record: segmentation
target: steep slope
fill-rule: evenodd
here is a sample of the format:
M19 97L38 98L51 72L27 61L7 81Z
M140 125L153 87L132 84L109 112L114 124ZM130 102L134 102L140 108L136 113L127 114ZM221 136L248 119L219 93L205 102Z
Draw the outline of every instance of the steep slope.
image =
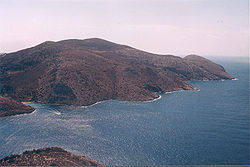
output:
M79 105L89 105L99 101L110 99L117 99L135 101L151 100L159 96L154 92L165 92L177 90L190 90L195 89L185 81L189 80L216 79L232 79L232 77L220 66L200 57L194 60L190 57L182 58L170 55L160 55L144 52L128 46L116 44L102 39L94 38L93 39L79 40L73 39L56 42L48 41L34 47L8 54L0 58L0 89L2 95L6 94L17 100L24 101L32 101L48 103L68 104Z
M12 155L4 158L0 160L0 166L104 166L99 163L95 161L82 156L75 155L60 148L56 147L51 147L49 148L44 148L30 151L26 151L22 154L18 155Z
M30 113L34 111L35 109L29 106L27 106L10 98L0 96L0 117L15 115L23 114L28 113Z

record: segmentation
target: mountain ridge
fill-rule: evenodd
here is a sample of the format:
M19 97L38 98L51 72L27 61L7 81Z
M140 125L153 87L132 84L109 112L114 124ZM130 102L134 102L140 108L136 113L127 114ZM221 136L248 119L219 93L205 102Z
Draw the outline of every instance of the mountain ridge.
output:
M0 84L0 94L9 96L18 101L27 101L62 104L73 105L90 105L102 100L115 99L133 101L139 101L152 100L159 97L155 92L166 92L180 90L196 90L186 81L191 80L207 80L234 79L231 75L225 72L223 67L214 63L207 59L194 55L190 55L183 58L171 55L160 55L147 52L136 49L129 46L118 44L97 38L84 39L86 40L72 39L59 41L55 42L51 41L47 41L33 47L7 54L3 57L0 57L0 78L2 81Z

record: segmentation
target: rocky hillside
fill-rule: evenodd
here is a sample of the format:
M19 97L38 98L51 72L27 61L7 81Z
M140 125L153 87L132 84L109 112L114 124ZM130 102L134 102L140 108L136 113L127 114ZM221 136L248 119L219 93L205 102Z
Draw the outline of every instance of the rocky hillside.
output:
M56 147L52 147L50 148L44 148L30 151L26 151L23 153L19 155L12 155L4 158L0 160L0 166L104 166L99 163L95 161L82 156L75 155L60 148Z
M48 41L31 48L8 54L0 58L0 94L9 96L16 100L75 105L89 105L99 101L110 99L116 99L132 101L136 101L151 100L159 96L154 92L165 92L177 90L190 90L195 89L185 81L190 80L209 80L232 79L232 76L225 72L223 67L204 58L195 55L191 55L184 58L170 55L159 55L146 52L127 46L121 45L97 38L91 38L93 39L79 40L74 39L55 42Z
M35 109L29 106L27 106L10 98L0 96L0 117L15 115L23 114L28 113L30 113L34 111Z

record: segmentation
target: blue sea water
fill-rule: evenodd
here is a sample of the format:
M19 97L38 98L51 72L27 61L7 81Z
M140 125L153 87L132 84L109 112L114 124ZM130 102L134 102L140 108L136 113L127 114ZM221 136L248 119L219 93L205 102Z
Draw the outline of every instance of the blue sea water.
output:
M0 118L0 159L10 154L17 154L29 149L51 146L59 146L71 152L91 158L100 162L106 165L230 165L245 165L249 163L249 78L248 61L222 60L214 60L223 65L228 72L239 80L211 81L191 81L190 83L201 91L183 91L166 94L161 94L162 98L156 101L150 102L130 102L114 100L107 101L88 107L81 107L65 106L31 103L30 105L36 108L35 112L31 114Z

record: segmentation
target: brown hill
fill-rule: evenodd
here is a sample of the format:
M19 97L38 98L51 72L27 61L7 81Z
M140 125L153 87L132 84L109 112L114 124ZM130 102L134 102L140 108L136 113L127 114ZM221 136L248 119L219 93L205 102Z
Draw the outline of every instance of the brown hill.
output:
M15 115L27 113L30 113L34 111L35 109L29 106L27 106L10 98L0 96L0 117Z
M206 76L205 78L201 78L204 80L205 79L209 80L214 79L233 79L231 75L228 74L225 70L223 66L216 64L209 60L200 56L196 55L189 55L185 57L184 56L184 60L186 60L186 61L196 65L200 67L202 69L206 71L207 75L211 74L211 76L210 77Z
M56 42L48 41L34 47L7 54L3 57L0 57L0 94L9 96L20 101L31 101L49 103L81 105L89 105L102 100L115 99L135 101L151 100L159 96L154 92L165 92L177 90L190 90L195 89L185 81L190 80L207 80L232 79L232 76L225 72L224 68L204 58L198 56L192 55L182 58L170 55L159 55L145 52L128 46L116 44L102 39L94 38L93 39L79 40L73 39Z
M4 158L0 160L0 166L104 166L99 163L95 161L82 156L75 155L60 148L56 147L51 147L49 148L44 148L30 151L26 151L23 153L19 155L12 155Z

